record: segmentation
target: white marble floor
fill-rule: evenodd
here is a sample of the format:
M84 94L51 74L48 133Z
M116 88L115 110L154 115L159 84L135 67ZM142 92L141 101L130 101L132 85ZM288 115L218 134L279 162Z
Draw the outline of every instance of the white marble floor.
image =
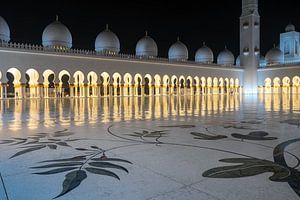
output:
M2 179L0 183L0 199L8 200L46 200L55 198L62 200L92 200L96 199L113 200L164 200L171 199L204 200L253 199L291 200L300 199L300 170L299 166L300 150L300 97L296 96L273 97L273 96L248 97L230 96L211 96L213 97L157 98L129 98L77 100L29 100L19 101L9 100L0 102L0 171Z

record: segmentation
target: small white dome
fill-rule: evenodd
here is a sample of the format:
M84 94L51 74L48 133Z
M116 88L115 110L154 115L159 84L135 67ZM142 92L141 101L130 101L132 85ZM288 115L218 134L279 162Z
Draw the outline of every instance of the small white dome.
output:
M158 48L156 43L151 37L147 35L147 32L146 35L137 42L136 49L136 56L145 57L157 57L158 53Z
M175 43L169 48L168 55L169 60L174 61L186 61L188 58L188 50L185 44L184 44L178 39L176 43Z
M240 54L236 59L236 66L239 66L240 68Z
M286 26L285 31L287 32L291 32L296 30L295 26L292 24L290 24Z
M95 49L97 52L101 52L111 54L118 54L120 51L120 43L118 38L116 34L109 30L107 26L106 30L102 31L97 37L95 43Z
M284 62L284 55L283 53L279 48L275 47L273 48L267 52L266 57L265 56L266 60L266 61L268 65L279 64Z
M50 47L61 48L59 47L67 48L71 48L72 46L72 36L68 28L63 24L57 20L50 24L44 29L42 37L42 43L44 47Z
M6 43L10 41L10 30L8 25L4 18L0 16L0 42L4 42Z
M198 49L195 55L195 62L200 63L204 63L208 64L213 63L214 59L214 56L212 50L204 44L201 48Z
M260 58L260 67L266 67L267 63L267 62L264 56L261 55Z
M235 59L233 53L226 48L221 52L220 52L217 59L217 63L220 65L228 65L226 66L234 65Z

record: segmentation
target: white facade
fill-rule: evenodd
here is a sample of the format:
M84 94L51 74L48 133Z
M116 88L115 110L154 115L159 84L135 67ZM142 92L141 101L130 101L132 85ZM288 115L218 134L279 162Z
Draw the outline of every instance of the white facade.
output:
M266 59L274 61L271 65L265 61L264 57L260 55L260 18L258 12L258 0L242 0L242 14L240 18L240 50L241 54L237 60L238 65L234 65L234 55L226 48L217 56L218 64L212 63L214 56L209 47L204 46L196 52L195 61L187 61L188 51L187 47L179 40L170 47L169 58L157 58L158 46L154 40L147 34L138 41L136 48L136 55L119 54L120 45L117 35L107 28L98 35L95 44L95 50L80 50L72 49L72 35L68 28L62 23L57 20L46 27L43 36L43 46L9 43L10 35L9 26L1 16L0 24L0 98L12 97L17 98L80 97L166 95L198 95L243 93L270 92L281 92L283 89L269 89L288 87L285 91L300 93L300 63L287 64L277 60L281 53L280 49L274 49L267 54ZM290 26L287 33L282 35L282 42L290 44L282 47L287 48L285 57L294 57L299 55L298 33Z

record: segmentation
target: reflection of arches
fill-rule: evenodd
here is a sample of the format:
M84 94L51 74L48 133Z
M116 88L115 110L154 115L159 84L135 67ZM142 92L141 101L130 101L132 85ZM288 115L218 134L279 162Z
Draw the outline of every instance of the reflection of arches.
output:
M97 95L97 82L98 78L97 74L93 71L92 71L90 72L89 72L87 76L88 86L88 96L96 97Z
M113 89L114 87L113 94L115 96L120 96L121 94L121 75L118 73L114 73L112 77L113 79Z
M144 94L147 95L151 96L152 94L152 78L150 74L146 74L144 80Z
M266 93L267 94L272 92L271 89L272 84L272 80L270 78L266 78L264 82L264 93Z
M136 74L134 77L134 84L135 92L134 90L135 94L133 95L137 96L142 95L142 89L141 91L142 83L142 75L140 74Z
M155 95L160 95L161 82L161 78L160 75L156 74L154 77L155 85Z
M23 98L22 97L22 93L21 82L21 72L16 68L10 68L7 72L7 74L6 75L8 80L7 85L8 83L7 90L7 97Z
M124 83L123 94L125 96L130 96L134 95L132 93L132 75L128 73L126 73L123 78Z
M69 96L70 94L70 90L69 83L71 76L69 72L65 70L62 70L59 74L58 79L59 77L59 90L57 94L55 94L59 97Z
M36 70L31 68L26 71L26 75L29 77L25 77L28 79L28 83L27 87L29 88L29 95L31 98L38 97L39 95L39 89L38 84L39 74Z
M101 92L100 90L101 95L106 96L110 94L109 90L110 86L110 77L108 73L107 72L103 72L103 74L102 72L100 77L101 83Z

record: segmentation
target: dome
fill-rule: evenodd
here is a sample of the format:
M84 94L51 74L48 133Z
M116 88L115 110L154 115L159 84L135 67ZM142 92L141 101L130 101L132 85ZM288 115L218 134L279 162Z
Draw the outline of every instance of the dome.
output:
M185 44L182 43L179 39L179 37L176 43L175 43L169 48L168 55L169 60L178 61L186 61L188 58L188 50Z
M236 59L236 66L241 66L240 63L240 54Z
M71 48L72 46L72 36L69 30L65 25L58 21L58 18L57 20L47 26L44 30L42 37L42 43L44 47L53 47L58 48L56 47Z
M286 26L285 31L287 32L291 32L296 30L295 26L292 24L290 24Z
M205 63L208 64L213 63L214 59L214 56L212 50L204 44L203 45L200 49L197 50L195 57L195 62L201 63Z
M146 35L137 42L136 49L136 56L145 57L157 57L158 53L158 48L156 43L151 37L147 35L147 32Z
M102 31L97 37L95 43L95 49L97 52L101 52L111 54L118 54L120 50L120 43L118 38L116 34L109 30L107 26L106 30Z
M234 56L231 51L230 51L226 48L221 52L220 52L217 59L217 63L220 65L234 65L235 60Z
M284 61L284 55L283 53L279 48L275 47L273 48L267 52L266 57L265 56L268 65L277 64L283 63Z
M6 42L6 43L10 41L10 30L8 25L4 18L3 19L0 15L0 42Z
M264 56L261 55L260 58L260 67L265 67L267 64L267 62Z

